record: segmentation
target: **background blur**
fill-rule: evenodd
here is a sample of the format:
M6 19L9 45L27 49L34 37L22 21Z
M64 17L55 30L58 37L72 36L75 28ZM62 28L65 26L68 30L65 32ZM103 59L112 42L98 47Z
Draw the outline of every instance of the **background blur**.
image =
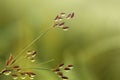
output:
M29 50L36 50L38 53L37 59L38 63L42 63L43 62L51 59L55 59L55 61L46 64L39 67L54 68L56 65L60 63L65 62L65 64L74 64L75 68L67 74L65 74L71 78L68 80L120 80L120 0L0 0L0 70L4 67L5 61L9 56L11 52L15 57L26 45L27 45L40 34L46 30L49 26L53 24L53 20L55 16L61 12L72 13L70 12L75 12L75 18L67 22L67 25L71 28L66 32L62 31L64 30L58 29L54 29L49 32L43 37L28 49ZM48 71L45 71L39 70L38 73L39 74L35 80L60 80L57 76L52 73ZM12 80L9 76L9 78L5 76L0 76L0 80ZM34 67L38 64L34 65L29 65L29 67ZM22 66L25 63L21 63Z

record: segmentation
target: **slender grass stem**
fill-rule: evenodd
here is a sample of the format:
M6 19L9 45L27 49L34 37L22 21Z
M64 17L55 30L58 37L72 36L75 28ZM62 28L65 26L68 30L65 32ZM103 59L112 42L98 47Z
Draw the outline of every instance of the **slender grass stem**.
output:
M24 69L33 69L40 70L44 70L51 71L51 69L45 68L21 68Z
M13 59L16 60L17 60L17 58L21 56L24 51L25 51L37 41L42 37L49 31L54 27L51 27L49 28L45 31L42 33L37 37L29 44L24 48L20 51L22 52L17 53L19 54ZM17 61L14 62L16 63Z
M54 59L50 59L50 60L40 63L39 64L39 65L43 65L48 63L54 61Z

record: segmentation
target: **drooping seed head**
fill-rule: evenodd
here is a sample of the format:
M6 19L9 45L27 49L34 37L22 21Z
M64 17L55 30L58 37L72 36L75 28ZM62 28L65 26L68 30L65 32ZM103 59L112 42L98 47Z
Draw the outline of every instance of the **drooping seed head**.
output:
M28 51L27 56L27 57L31 62L35 62L34 56L35 58L36 54L36 51Z
M18 79L18 75L14 74L11 74L11 75L14 80Z
M14 70L15 69L21 68L18 66L13 66Z
M61 64L60 65L59 63L58 68L62 68L64 65L64 63Z
M74 11L71 15L71 18L75 17L74 16Z
M72 66L71 64L67 66L71 69L73 68L73 65Z
M71 13L67 15L66 19L70 19L71 17Z
M59 17L58 15L57 15L54 20L57 21L58 21Z
M64 76L61 78L64 80L68 80L68 77Z
M10 53L9 59L6 60L6 66L10 65L12 63L13 59L12 53L11 55Z
M65 23L66 22L63 22L59 24L59 27L63 27Z
M26 73L20 73L21 75L22 76L19 78L24 79L26 78Z
M57 72L57 75L61 77L63 76L63 73L61 72Z
M68 67L67 67L63 69L67 71L70 70L72 70Z
M60 69L58 68L56 68L51 71L56 72L60 71Z
M65 31L67 31L69 27L65 26L61 28Z
M60 13L63 18L65 15L65 13L63 12L61 13Z
M1 73L5 75L9 75L13 72L11 70L3 69Z

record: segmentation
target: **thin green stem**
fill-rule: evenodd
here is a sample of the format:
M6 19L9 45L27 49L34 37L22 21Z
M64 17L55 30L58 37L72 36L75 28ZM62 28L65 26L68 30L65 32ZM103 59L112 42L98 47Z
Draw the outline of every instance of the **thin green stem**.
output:
M24 69L33 69L40 70L44 70L51 71L51 69L45 68L21 68Z
M50 30L54 27L51 27L49 28L44 32L42 33L37 37L29 44L24 48L20 51L22 52L17 53L19 54L13 59L15 60L17 60L18 57L22 55L22 53L26 50L31 46L42 37ZM14 62L16 63L17 61Z
M50 59L50 60L40 63L39 64L39 65L43 65L48 63L54 61L54 59Z

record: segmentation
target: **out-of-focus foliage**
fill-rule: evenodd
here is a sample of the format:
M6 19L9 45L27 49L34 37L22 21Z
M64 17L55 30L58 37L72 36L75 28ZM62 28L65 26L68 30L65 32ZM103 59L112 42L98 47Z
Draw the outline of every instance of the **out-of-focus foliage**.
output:
M15 56L27 45L47 28L53 24L53 20L55 16L61 12L75 12L75 18L72 20L67 22L67 24L70 28L69 31L65 32L59 29L54 29L49 32L43 37L28 49L29 50L36 50L38 53L37 59L38 63L42 63L42 62L53 58L56 60L52 62L45 65L39 66L40 67L45 67L51 68L55 67L58 63L64 62L67 64L74 64L75 68L67 74L70 78L70 80L120 80L120 75L119 77L120 71L120 1L118 0L0 0L0 70L4 67L5 59L8 58L9 54L11 53ZM37 76L35 80L58 80L56 75L48 71L44 71L40 70L38 71L37 71L39 76ZM13 80L4 76L0 76L0 80ZM38 67L37 64L35 65L28 65L28 67ZM21 65L25 65L24 61Z

